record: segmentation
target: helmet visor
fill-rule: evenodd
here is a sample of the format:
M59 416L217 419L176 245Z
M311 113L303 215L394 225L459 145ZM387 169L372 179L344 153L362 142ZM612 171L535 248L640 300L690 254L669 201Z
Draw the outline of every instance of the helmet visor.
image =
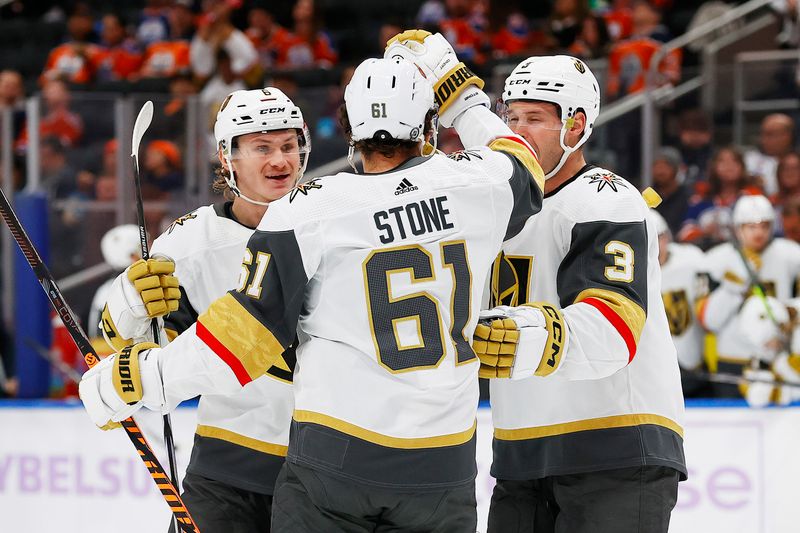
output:
M266 161L281 159L303 161L309 152L310 148L303 133L296 130L281 130L268 132L247 134L239 136L234 139L233 146L230 156L232 160L260 160Z
M512 107L501 100L498 100L496 106L496 112L512 130L517 131L517 128L528 128L552 131L561 131L565 121L560 118L548 114L539 109L512 109Z

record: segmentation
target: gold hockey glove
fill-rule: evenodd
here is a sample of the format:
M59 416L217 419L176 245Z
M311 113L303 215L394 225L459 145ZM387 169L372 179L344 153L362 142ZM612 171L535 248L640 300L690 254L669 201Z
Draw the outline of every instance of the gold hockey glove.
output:
M180 297L179 283L174 275L175 265L173 261L165 258L152 258L147 260L140 260L133 264L127 271L127 277L133 284L145 305L146 311L149 318L160 317L177 310Z

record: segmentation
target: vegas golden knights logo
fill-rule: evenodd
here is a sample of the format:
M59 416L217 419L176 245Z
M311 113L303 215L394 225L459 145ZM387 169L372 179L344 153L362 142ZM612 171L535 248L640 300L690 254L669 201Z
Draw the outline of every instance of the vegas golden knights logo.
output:
M671 334L674 336L679 336L686 332L692 322L692 317L691 306L685 290L664 292L662 296Z
M576 59L574 62L574 65L577 71L578 70L581 74L585 73L585 67L583 63L581 61Z
M167 231L168 234L171 234L174 229L178 226L182 226L188 221L197 218L197 215L195 211L193 211L178 218L171 223Z

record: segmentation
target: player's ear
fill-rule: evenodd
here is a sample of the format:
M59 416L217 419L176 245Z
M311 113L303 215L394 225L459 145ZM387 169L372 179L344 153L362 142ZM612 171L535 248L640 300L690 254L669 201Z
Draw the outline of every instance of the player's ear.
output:
M569 129L567 133L567 141L570 146L574 146L582 136L586 126L586 122L587 118L586 114L579 110L572 119L568 119L568 123Z
M218 158L223 169L229 172L230 172L230 169L228 168L228 164L225 158L223 157L222 148L218 148L218 153L217 151Z
M575 114L573 119L573 123L570 132L578 136L582 135L586 127L587 116L584 112L580 111Z

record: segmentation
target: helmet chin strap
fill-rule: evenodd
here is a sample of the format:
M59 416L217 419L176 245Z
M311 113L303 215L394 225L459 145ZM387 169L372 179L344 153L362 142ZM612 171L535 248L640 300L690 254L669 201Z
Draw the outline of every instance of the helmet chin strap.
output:
M233 167L230 157L225 156L225 160L229 169L228 173L229 175L225 179L228 186L235 195L252 204L262 206L268 206L270 202L263 202L252 199L242 193L236 184Z
M359 173L354 160L354 143L351 141L348 148L348 153L347 158L348 162L353 169L356 174L358 174Z
M585 141L587 137L584 131L581 138L574 147L569 147L565 142L565 136L567 132L571 128L574 123L574 118L569 118L565 120L560 132L559 142L563 152L558 164L549 172L545 174L545 179L549 179L559 172L571 154L577 150Z

